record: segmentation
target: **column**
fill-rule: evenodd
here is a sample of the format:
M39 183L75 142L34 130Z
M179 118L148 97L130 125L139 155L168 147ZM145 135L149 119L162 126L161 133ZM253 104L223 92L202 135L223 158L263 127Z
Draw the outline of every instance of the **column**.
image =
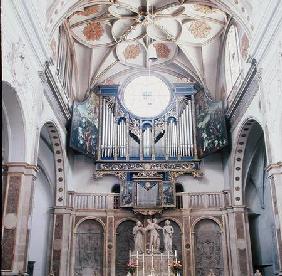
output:
M268 177L270 178L271 187L273 211L275 220L276 232L277 248L278 250L277 255L278 253L279 269L279 275L282 275L282 234L281 230L282 216L282 162L278 162L278 163L268 165L266 169L268 173Z
M29 234L29 219L31 214L32 206L33 187L36 173L38 171L36 166L21 162L14 162L4 164L4 172L6 183L6 192L4 197L3 210L2 241L2 271L1 275L24 275L27 268L27 257Z

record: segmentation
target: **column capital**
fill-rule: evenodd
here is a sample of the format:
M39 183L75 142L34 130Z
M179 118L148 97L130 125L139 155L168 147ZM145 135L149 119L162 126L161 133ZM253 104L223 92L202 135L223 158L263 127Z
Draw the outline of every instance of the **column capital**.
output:
M270 177L276 174L282 174L282 161L278 161L280 162L270 164L266 166L266 170L269 174L269 178Z
M29 164L25 162L8 162L4 164L2 164L2 167L7 174L22 174L27 176L29 175L34 177L39 170L39 169L37 165Z

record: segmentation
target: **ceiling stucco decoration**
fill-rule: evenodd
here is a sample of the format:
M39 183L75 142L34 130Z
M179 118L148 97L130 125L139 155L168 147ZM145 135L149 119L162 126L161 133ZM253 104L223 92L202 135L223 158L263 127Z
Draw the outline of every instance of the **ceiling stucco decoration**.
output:
M140 46L136 44L130 44L132 45L128 45L123 52L123 54L126 60L127 59L134 59L139 56L140 52L141 54Z
M170 77L174 80L177 75L180 79L184 78L191 79L203 86L212 96L216 94L217 89L218 71L224 33L229 22L230 16L212 1L149 0L120 0L112 1L82 0L72 5L68 12L65 24L67 25L75 47L78 72L81 77L79 92L81 96L86 91L121 72L131 72L132 68L143 70L151 70ZM156 49L157 60L153 61L149 59L148 49ZM90 61L90 66L85 64L86 59Z
M193 34L194 38L206 38L209 34L211 30L211 28L208 23L204 22L206 21L201 21L195 20L197 21L192 21L189 26L189 31Z

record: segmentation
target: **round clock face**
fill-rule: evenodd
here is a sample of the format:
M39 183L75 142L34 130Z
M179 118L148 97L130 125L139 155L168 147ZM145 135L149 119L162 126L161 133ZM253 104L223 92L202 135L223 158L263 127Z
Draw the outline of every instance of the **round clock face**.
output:
M169 105L171 101L171 93L170 89L164 81L157 77L152 75L150 76L140 76L135 78L128 83L124 88L122 94L122 101L125 107L129 112L138 117L145 118L152 118L157 116L164 112Z

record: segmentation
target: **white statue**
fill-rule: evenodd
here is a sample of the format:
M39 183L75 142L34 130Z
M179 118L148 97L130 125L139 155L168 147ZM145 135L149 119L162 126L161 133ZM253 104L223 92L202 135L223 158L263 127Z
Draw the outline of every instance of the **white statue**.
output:
M149 252L151 252L151 250L156 253L160 252L160 239L158 231L162 229L162 227L161 227L157 224L157 220L155 219L153 219L153 222L151 219L147 219L148 224L146 228L146 231L150 231L149 246Z
M163 230L164 242L165 252L169 252L172 253L172 236L174 232L174 231L173 227L170 225L170 221L168 220L165 221L165 227L164 225Z
M206 275L209 276L215 276L215 275L212 269L210 269L208 274Z
M134 226L133 230L134 240L135 244L134 251L135 252L139 251L137 252L143 253L144 251L144 233L145 231L141 222L139 221L137 221L136 226Z
M262 276L261 272L257 269L254 275L255 276Z

